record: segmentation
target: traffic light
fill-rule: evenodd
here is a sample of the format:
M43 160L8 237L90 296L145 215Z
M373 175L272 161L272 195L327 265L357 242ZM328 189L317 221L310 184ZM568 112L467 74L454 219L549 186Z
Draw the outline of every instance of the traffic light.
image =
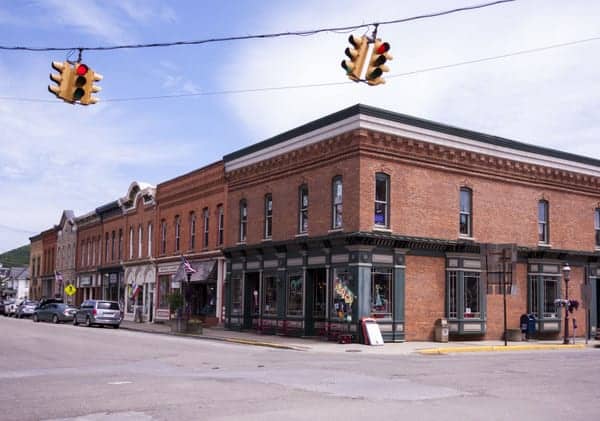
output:
M370 59L365 78L368 84L373 86L385 83L385 80L381 77L384 72L388 72L389 68L384 65L388 60L392 60L393 58L388 52L390 48L390 44L379 39L376 39L373 46Z
M95 85L94 82L102 80L102 75L96 73L86 65L82 63L76 63L75 68L75 77L73 85L73 100L79 102L83 105L95 104L98 101L97 98L92 96L93 93L99 92L101 88Z
M73 68L69 62L60 62L52 61L52 67L60 73L56 74L50 73L50 79L58 84L58 86L50 85L48 87L48 91L67 102L73 102L74 100L72 95L73 91Z
M344 68L349 78L357 83L360 79L366 56L368 45L368 40L366 36L364 36L357 38L350 34L348 39L354 48L346 47L345 53L351 60L343 60L341 64L342 68Z

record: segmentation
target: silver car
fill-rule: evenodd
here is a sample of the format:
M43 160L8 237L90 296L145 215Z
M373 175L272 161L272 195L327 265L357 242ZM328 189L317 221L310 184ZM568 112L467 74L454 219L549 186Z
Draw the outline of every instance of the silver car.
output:
M111 326L115 329L119 327L122 320L122 313L118 302L101 300L87 300L82 303L73 320L73 324L76 325L82 323L89 327L93 325L107 326Z

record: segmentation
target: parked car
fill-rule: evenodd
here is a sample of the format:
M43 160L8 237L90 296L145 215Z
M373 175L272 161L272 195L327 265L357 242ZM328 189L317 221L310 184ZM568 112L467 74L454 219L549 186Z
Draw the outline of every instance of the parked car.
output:
M4 300L0 298L0 314L2 315L6 315L5 310L5 305Z
M87 300L82 303L73 320L73 324L76 325L83 323L89 327L93 325L110 326L114 328L119 328L122 318L121 310L118 302L101 300Z
M18 306L16 312L16 318L31 317L34 313L35 309L37 308L39 304L37 301L29 300L23 300Z
M9 299L4 302L5 309L4 310L4 314L9 317L15 316L17 304L15 299Z
M35 309L32 317L34 322L45 321L52 321L53 323L68 322L73 321L77 309L66 304L62 303L50 302L38 307Z

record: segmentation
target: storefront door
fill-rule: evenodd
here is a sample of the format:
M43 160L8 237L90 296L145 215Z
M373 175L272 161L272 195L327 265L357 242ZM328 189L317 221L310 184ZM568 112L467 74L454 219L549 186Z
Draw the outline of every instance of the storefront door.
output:
M315 322L325 320L326 312L326 294L327 290L326 283L326 268L319 268L315 269L308 269L306 272L306 287L305 310L305 336L312 336L316 335L315 326Z
M259 307L260 287L260 272L248 272L245 274L244 287L244 316L243 329L250 329L254 326L258 327L258 322L260 306Z

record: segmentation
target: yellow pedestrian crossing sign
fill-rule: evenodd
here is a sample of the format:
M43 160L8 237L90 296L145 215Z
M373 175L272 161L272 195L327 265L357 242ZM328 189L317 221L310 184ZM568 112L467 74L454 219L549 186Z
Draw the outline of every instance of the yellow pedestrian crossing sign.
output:
M71 296L75 294L77 289L74 285L70 284L68 284L64 289L65 293L69 296Z

